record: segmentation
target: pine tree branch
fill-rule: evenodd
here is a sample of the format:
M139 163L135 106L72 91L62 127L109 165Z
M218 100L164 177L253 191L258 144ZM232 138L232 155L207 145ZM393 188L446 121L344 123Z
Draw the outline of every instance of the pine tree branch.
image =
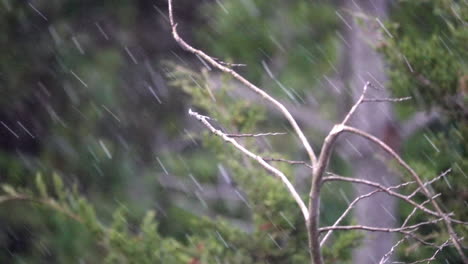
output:
M14 195L6 195L0 196L0 204L3 203L11 202L16 201L25 201L42 205L50 208L65 215L66 216L80 223L83 223L83 219L78 215L72 212L51 199L40 198L36 198L31 196L21 194L18 194Z

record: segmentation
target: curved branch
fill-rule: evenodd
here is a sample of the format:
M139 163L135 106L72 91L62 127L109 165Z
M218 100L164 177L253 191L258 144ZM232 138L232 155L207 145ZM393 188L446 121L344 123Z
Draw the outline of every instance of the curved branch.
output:
M317 159L315 154L309 142L294 118L284 105L264 91L243 77L232 69L227 67L220 63L215 59L208 55L202 51L194 48L183 40L178 34L177 29L177 25L174 21L172 7L172 0L168 0L169 18L172 30L172 33L175 40L182 48L202 58L218 69L229 74L252 90L253 91L267 100L278 108L289 122L295 131L299 138L307 153L313 166L315 164Z

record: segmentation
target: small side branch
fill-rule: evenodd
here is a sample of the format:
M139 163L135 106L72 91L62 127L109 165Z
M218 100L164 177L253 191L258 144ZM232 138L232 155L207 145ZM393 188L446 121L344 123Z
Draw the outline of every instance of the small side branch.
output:
M268 171L279 178L285 185L287 189L294 199L300 208L306 221L308 220L309 213L307 208L305 204L296 190L287 177L280 171L274 167L269 164L261 157L251 152L241 145L235 140L231 138L221 131L213 127L208 120L210 120L205 116L201 115L189 109L189 115L193 116L209 129L212 133L220 137L225 141L232 144L236 148L246 155L259 163L263 167Z
M365 95L370 85L371 85L370 82L366 82L366 83L363 88L363 91L360 97L356 103L353 106L345 117L341 124L343 125L347 124L347 123L355 112L359 106L365 99Z
M324 232L332 230L360 230L376 232L395 232L402 233L406 234L408 230L414 230L424 225L434 224L443 220L443 218L439 218L434 220L422 222L419 223L411 226L402 227L398 228L374 227L361 225L339 226L330 226L319 228L319 232Z
M387 253L383 256L379 262L379 264L385 264L390 258L395 251L395 250L401 243L405 241L408 237L406 234L401 240L397 241L397 243L395 243Z
M413 98L411 97L403 97L399 98L367 98L362 101L363 103L366 102L401 102L405 101L410 100Z
M270 161L283 162L293 165L303 165L311 169L314 168L311 165L304 161L289 160L280 158L276 158L264 157L262 158L266 161Z
M437 181L443 177L444 177L449 174L452 170L453 169L449 168L438 176L428 182L424 183L423 186L426 187L428 185L430 185L436 181ZM421 187L419 187L407 197L411 198L415 195L421 190Z
M250 134L225 134L229 137L233 138L248 137L257 137L272 136L285 135L288 133L280 132L274 132L270 133L266 133Z

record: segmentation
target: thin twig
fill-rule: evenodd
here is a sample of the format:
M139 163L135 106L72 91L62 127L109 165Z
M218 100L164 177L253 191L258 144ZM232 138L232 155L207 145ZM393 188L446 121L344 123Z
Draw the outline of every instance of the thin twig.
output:
M451 167L438 176L431 180L431 181L424 183L424 185L422 186L427 187L425 186L430 185L441 178L446 176L446 175L452 171ZM412 198L415 194L421 190L421 187L419 187L407 197Z
M407 216L402 225L402 227L406 226L406 225L409 221L412 216L414 215L418 208L419 207L414 207L411 213ZM420 206L424 206L426 204L430 202L430 199L427 200L420 204ZM434 199L440 196L441 195L440 193L435 195L431 198Z
M264 157L262 158L266 161L270 161L283 162L294 165L303 165L307 167L312 169L313 167L311 165L304 161L300 161L290 160L279 158Z
M270 133L266 133L250 134L224 134L227 136L232 138L247 137L257 137L270 136L285 135L288 133L282 132L274 132Z
M406 233L407 230L413 230L418 228L424 225L434 224L443 220L443 218L439 218L439 219L432 220L418 223L418 224L413 225L404 227L395 228L379 227L375 227L360 225L338 226L328 226L319 228L319 232L324 232L332 230L362 230L376 232L393 232Z
M370 82L366 82L366 84L364 85L362 93L360 97L357 101L353 106L345 117L341 124L341 125L345 125L349 120L355 112L359 106L363 101L365 99L365 95L369 86L370 86Z
M231 67L244 67L248 65L244 64L238 64L225 62L217 58L214 58L216 61L223 65L225 65Z
M410 100L413 98L410 95L409 97L393 98L367 98L363 99L362 103L369 102L400 102Z
M406 235L400 240L396 242L387 253L383 256L382 257L379 263L380 264L385 264L389 259L395 250L402 242L408 238L408 236Z

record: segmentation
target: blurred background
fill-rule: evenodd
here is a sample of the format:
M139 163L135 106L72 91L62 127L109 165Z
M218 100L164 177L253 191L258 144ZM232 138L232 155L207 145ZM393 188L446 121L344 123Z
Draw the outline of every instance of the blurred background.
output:
M23 201L0 202L0 263L218 263L308 263L307 240L298 208L284 190L282 184L217 138L187 114L189 107L216 119L216 126L230 133L283 132L287 135L240 140L250 149L267 157L307 161L307 156L288 124L275 109L230 78L207 65L202 59L182 50L171 37L166 0L77 1L23 1L1 0L0 8L0 184L24 190L37 188L36 174L40 173L47 187L53 185L52 175L58 175L66 187L74 190L74 197L87 198L102 226L116 224L116 211L126 208L125 235L138 237L141 231L139 224L149 209L155 212L157 243L134 249L131 245L113 244L113 237L94 233L85 225L44 207ZM244 64L236 70L285 104L298 121L317 152L333 124L340 121L359 96L366 81L373 83L369 98L413 97L399 103L364 104L351 123L377 136L397 151L428 181L451 167L451 173L431 186L447 210L466 222L468 194L468 73L467 69L468 5L467 1L343 0L174 0L174 11L180 35L189 43L226 62ZM352 137L339 139L329 170L346 176L374 180L389 186L410 179L372 145ZM324 251L327 263L376 263L402 236L356 233L334 235ZM400 226L412 208L383 194L363 203L344 222L383 226ZM367 193L370 189L354 188L348 184L327 183L323 188L321 219L323 225L331 225L357 195ZM397 248L392 259L409 262L432 256L434 249L409 240ZM272 163L284 170L306 199L311 172L306 166ZM419 230L426 240L441 245L448 237L440 225L430 225ZM453 249L445 247L434 263L462 263ZM167 259L163 253L143 255L157 247L176 258ZM458 226L459 236L467 236L467 228ZM412 221L423 221L425 216L416 214Z

